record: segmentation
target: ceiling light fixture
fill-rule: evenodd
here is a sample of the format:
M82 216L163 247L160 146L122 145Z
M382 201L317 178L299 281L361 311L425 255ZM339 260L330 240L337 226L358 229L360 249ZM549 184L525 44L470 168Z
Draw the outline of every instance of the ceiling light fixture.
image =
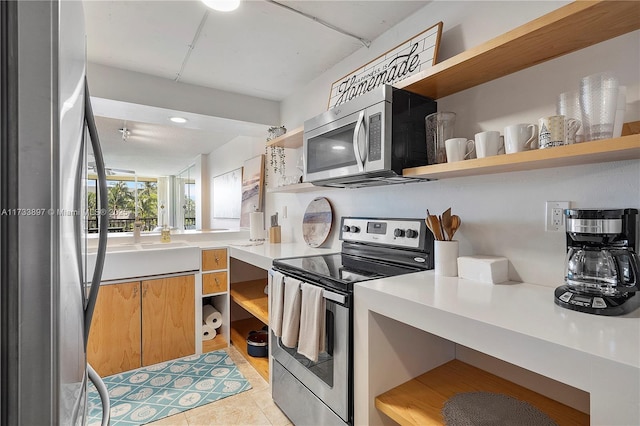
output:
M185 118L177 116L173 116L175 117L170 117L170 120L175 123L179 123L182 124L187 122L188 120Z
M237 9L240 4L240 0L201 0L205 5L212 9L223 12L229 12Z

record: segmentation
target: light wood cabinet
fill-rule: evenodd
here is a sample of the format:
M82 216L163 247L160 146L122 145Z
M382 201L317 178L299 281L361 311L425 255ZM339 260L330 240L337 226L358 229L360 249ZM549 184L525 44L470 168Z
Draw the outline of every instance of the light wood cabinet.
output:
M89 337L87 353L88 361L100 376L106 376L148 365L193 354L195 353L195 275L186 275L150 280L102 285L99 292Z
M228 294L228 252L226 248L202 249L201 257L202 263L201 267L202 275L201 293L203 297L202 303L210 303L221 313L223 318L222 325L216 329L216 335L212 340L202 340L202 352L208 352L228 347L229 341L229 331Z
M100 289L95 309L89 336L87 351L88 361L100 376L106 376L141 367L141 332L140 311L141 307L140 296L140 281L108 285L103 285Z
M195 279L193 275L142 281L142 365L145 366L193 354L195 353L195 307L194 303L195 293Z
M202 273L202 294L209 294L222 293L227 291L227 271L218 271L220 272L206 273Z
M227 250L223 248L221 249L211 249L202 251L202 271L209 271L227 269Z

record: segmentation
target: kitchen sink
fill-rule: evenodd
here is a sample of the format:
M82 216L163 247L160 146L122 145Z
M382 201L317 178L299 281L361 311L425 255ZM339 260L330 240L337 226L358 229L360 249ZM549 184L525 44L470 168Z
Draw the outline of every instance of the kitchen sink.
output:
M159 242L117 244L108 246L103 272L102 281L159 275L198 270L200 265L200 249L185 242L178 241L167 243L163 243ZM88 248L87 253L88 270L93 271L97 254L97 248Z

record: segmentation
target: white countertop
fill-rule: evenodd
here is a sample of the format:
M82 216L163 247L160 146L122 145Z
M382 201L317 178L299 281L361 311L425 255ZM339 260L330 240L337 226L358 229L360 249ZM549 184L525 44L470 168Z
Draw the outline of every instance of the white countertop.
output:
M356 384L355 408L356 424L381 424L383 419L373 404L374 397L456 356L458 351L441 342L449 342L464 356L467 348L578 389L588 393L587 408L590 412L592 424L623 425L640 424L640 308L624 316L608 317L573 311L554 304L554 287L522 283L488 284L461 279L436 276L433 270L355 284L354 337L355 356L360 360L355 366L354 377ZM382 373L389 363L397 365L392 374ZM576 395L571 391L568 400Z
M433 270L356 284L356 295L365 295L369 293L377 293L384 296L391 309L401 312L408 309L417 312L432 310L484 323L504 330L521 334L634 367L640 369L640 308L624 316L610 317L579 312L560 307L554 303L554 288L524 283L488 284L461 279L436 276Z

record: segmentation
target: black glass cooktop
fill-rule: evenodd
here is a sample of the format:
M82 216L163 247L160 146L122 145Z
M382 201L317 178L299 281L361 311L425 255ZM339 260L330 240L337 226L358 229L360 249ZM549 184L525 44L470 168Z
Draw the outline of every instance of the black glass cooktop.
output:
M322 284L332 288L344 291L352 291L353 283L414 272L422 269L389 263L382 260L375 260L339 253L332 254L289 258L274 260L273 265L275 269L279 270L287 275L291 275L299 279L312 283Z

